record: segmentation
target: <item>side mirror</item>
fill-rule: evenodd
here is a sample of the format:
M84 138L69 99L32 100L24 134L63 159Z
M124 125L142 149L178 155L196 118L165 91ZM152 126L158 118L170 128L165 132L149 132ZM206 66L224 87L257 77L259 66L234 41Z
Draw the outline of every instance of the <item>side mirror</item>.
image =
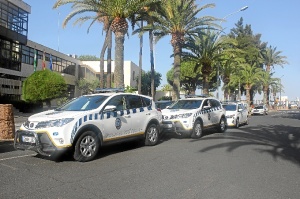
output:
M108 105L104 108L103 112L111 112L116 110L117 109L115 105Z
M203 106L203 109L207 110L211 108L211 106Z
M238 112L242 112L244 110L240 108L239 110L238 108Z

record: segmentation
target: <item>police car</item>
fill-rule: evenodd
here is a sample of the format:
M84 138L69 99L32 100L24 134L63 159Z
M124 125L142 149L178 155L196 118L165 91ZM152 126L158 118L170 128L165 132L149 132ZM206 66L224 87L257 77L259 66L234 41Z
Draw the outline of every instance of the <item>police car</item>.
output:
M142 95L127 93L101 93L81 96L72 100L56 109L43 112L30 116L15 134L14 147L20 150L32 150L44 156L58 156L70 150L73 152L73 156L75 160L83 162L94 159L101 146L117 142L135 139L143 139L145 145L155 145L158 141L162 116L161 112L156 110L155 105L151 97Z
M215 127L218 132L225 132L227 128L227 121L225 116L226 112L218 100L210 97L202 97L197 96L195 97L190 97L183 99L179 100L167 108L162 110L163 117L162 128L162 132L174 132L183 137L189 136L196 139L201 137L204 129Z
M223 106L224 107L226 111L226 115L227 121L228 126L232 126L238 128L239 128L241 124L245 124L248 125L249 123L249 115L248 110L244 105L243 103L237 102L231 102L227 103L224 103Z

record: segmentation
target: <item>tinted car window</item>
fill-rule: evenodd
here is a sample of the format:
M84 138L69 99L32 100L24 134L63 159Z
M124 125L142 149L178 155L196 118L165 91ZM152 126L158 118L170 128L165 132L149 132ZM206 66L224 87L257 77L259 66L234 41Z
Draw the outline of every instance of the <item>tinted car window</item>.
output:
M143 107L143 104L140 96L132 95L128 95L127 99L128 101L129 109L138 108Z
M219 101L212 99L210 99L211 107L217 107L221 106Z
M145 97L141 97L143 101L143 107L150 106L151 106L151 99Z
M126 99L124 95L119 95L114 97L106 104L108 105L112 105L116 106L117 111L126 110L127 108Z

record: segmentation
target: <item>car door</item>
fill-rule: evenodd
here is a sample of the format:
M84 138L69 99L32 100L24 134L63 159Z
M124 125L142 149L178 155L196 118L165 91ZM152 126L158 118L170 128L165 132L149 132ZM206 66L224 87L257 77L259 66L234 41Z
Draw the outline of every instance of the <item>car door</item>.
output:
M124 137L131 134L132 133L131 128L131 114L127 107L126 95L122 95L118 95L114 96L111 100L108 101L104 108L107 106L112 105L116 107L116 110L106 111L103 112L100 117L102 122L101 125L101 130L103 138L104 141L108 141Z
M213 125L216 124L218 124L220 120L221 112L220 108L221 106L219 102L217 100L213 99L209 99L211 106L211 121Z
M130 125L130 126L132 133L136 134L136 135L144 133L146 124L144 124L148 122L148 120L147 116L151 115L150 114L150 112L144 107L143 102L141 97L137 95L128 95L127 98L128 108L132 114L131 114L129 119L132 121Z
M203 122L203 126L206 127L211 126L212 124L212 120L211 107L209 99L205 99L203 102L201 111L202 111L203 116L202 118Z

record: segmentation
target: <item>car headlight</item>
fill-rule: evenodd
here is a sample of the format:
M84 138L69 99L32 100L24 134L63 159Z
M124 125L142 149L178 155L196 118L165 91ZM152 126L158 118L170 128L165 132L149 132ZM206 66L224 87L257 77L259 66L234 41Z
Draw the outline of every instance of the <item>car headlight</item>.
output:
M74 120L74 118L63 118L65 119L60 119L47 121L39 122L36 126L36 128L44 128L55 127L59 127L63 126L68 123Z
M191 114L193 113L183 113L185 114L172 115L171 114L170 119L176 119L187 118L193 115Z

